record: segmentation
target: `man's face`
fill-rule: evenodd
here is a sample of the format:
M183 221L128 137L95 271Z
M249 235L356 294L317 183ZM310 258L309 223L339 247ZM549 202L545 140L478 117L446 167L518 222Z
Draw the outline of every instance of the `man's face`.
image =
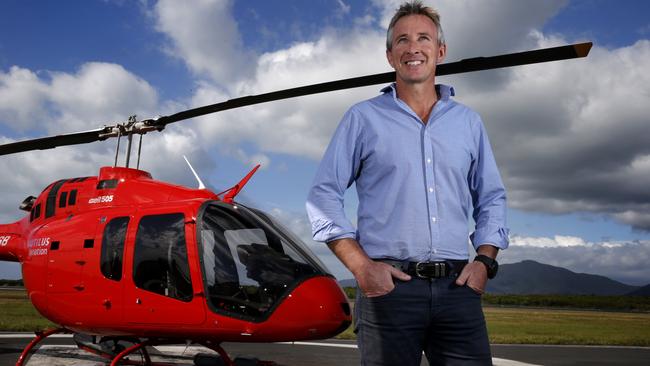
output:
M431 19L423 15L409 15L399 19L393 28L392 41L392 49L386 53L389 64L394 68L397 74L397 80L407 84L414 84L428 82L433 83L436 65L443 60L446 54L446 46L437 44L437 28Z

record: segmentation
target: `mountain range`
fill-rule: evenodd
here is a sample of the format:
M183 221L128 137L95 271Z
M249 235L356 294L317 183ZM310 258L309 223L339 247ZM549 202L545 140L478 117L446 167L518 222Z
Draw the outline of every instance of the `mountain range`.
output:
M642 287L629 285L616 281L604 276L573 272L567 269L537 262L532 260L526 260L521 262L501 265L497 276L488 282L486 292L492 294L548 294L571 295L592 295L615 296L620 295L643 296L650 296L650 284ZM357 284L354 279L340 280L341 287L353 287Z

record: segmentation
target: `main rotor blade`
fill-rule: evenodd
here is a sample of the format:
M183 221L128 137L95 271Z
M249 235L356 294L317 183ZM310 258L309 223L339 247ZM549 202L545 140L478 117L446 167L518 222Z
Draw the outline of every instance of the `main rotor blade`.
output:
M260 94L236 98L227 101L188 110L168 116L161 117L155 121L155 125L163 125L216 112L273 101L314 94L393 82L397 79L395 72L383 73L334 81ZM440 76L499 68L585 57L587 56L592 46L591 42L583 43L522 52L488 57L479 57L438 65L436 71L436 75Z
M0 155L4 155L35 150L42 150L54 148L59 146L63 146L81 144L104 140L106 137L99 137L106 132L106 128L99 129L75 133L60 135L46 137L22 141L0 145Z
M316 84L232 99L227 101L183 111L175 114L154 119L142 121L144 126L149 130L130 133L145 133L154 129L161 130L168 124L221 111L273 101L308 95L386 83L394 82L396 77L395 72L383 73ZM450 63L438 65L436 71L436 75L440 76L499 68L585 57L592 47L592 42L583 43L496 56L472 58ZM109 126L99 129L88 131L40 138L0 145L0 155L36 150L43 150L62 146L80 144L103 140L109 137L108 133L114 128Z

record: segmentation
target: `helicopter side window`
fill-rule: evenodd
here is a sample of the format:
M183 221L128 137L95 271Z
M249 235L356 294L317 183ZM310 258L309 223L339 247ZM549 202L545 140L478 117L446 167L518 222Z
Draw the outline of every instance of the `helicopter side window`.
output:
M118 184L118 180L116 179L110 179L108 180L102 180L98 182L96 189L109 189L116 188Z
M68 205L75 205L76 203L77 193L77 189L73 189L70 193L68 199Z
M101 273L107 278L116 281L120 281L122 276L122 270L124 250L124 244L129 221L129 217L118 217L111 220L105 227L102 241L100 261Z
M63 185L67 180L60 180L54 184L47 197L46 202L45 217L48 218L54 216L55 212L56 203L56 199L58 192Z
M192 301L192 288L186 247L184 215L180 213L145 216L140 220L136 236L133 269L133 278L136 286L144 290L152 292L183 301Z
M68 193L69 192L65 191L61 193L59 200L59 208L65 208L66 206L67 201Z
M34 207L34 208L31 214L30 215L30 221L32 221L40 217L41 209L41 202Z

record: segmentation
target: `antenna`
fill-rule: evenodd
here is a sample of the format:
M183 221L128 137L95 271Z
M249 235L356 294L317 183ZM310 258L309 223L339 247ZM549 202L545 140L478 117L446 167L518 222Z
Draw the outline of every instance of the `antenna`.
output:
M189 161L184 154L183 157L194 175L199 184L198 190L199 189L204 189L206 188L202 181L196 172L193 168Z

